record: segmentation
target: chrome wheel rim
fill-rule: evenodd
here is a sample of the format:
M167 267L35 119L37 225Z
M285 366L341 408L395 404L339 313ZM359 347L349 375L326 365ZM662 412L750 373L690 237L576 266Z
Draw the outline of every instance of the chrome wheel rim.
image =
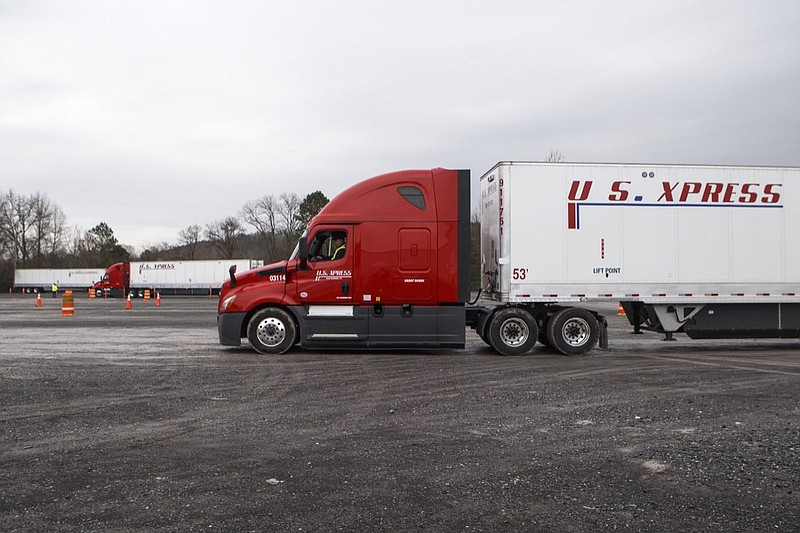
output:
M565 322L562 328L562 337L567 344L574 347L582 346L589 340L591 331L590 325L585 319L576 317L570 319Z
M504 344L508 346L519 346L525 344L530 334L528 326L526 322L519 318L511 318L505 321L504 321L500 329L500 335Z
M258 324L257 331L257 337L260 342L266 346L273 347L277 346L283 342L286 337L286 328L284 323L280 320L274 317L270 317L263 320Z

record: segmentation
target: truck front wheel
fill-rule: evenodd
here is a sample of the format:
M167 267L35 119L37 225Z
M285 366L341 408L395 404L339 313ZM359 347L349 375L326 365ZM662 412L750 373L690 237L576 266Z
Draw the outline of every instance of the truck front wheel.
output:
M296 328L292 318L285 310L274 308L269 308L257 312L248 323L248 339L255 350L263 354L282 354L294 345Z
M596 345L599 335L599 325L597 320L591 312L581 308L565 308L553 315L548 322L547 335L551 345L563 355L582 355L588 352Z
M538 335L538 326L533 316L524 309L511 307L499 310L493 316L488 326L487 336L489 345L503 355L522 355L526 353L535 345Z

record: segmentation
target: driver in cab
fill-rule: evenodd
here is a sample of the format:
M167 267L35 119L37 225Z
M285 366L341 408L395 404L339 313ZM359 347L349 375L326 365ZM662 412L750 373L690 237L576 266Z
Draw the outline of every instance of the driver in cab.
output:
M342 232L337 232L333 234L332 239L334 251L330 259L332 261L340 259L344 257L346 249L345 238L345 234Z
M315 237L310 249L309 259L314 262L333 261L344 258L346 251L346 233L341 231L333 231L335 232L321 234Z

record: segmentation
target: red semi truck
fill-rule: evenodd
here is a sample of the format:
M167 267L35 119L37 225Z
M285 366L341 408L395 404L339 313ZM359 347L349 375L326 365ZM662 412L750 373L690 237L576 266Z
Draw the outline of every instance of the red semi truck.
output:
M233 267L221 290L218 311L218 332L221 345L240 345L244 337L260 353L282 353L296 345L309 348L464 348L466 326L472 327L486 343L504 355L524 354L539 342L569 355L586 353L598 344L606 347L606 322L601 315L581 305L592 302L621 302L635 331L651 330L670 338L677 332L696 338L800 337L800 168L498 162L481 180L481 283L485 298L479 305L468 304L470 248L470 174L468 170L412 170L378 176L353 185L331 200L310 223L289 260L238 274ZM341 236L345 239L345 255L334 254Z

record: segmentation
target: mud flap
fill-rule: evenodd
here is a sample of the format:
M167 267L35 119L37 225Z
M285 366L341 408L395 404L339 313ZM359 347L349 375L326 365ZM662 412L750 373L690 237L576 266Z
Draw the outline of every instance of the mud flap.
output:
M608 327L606 319L603 315L597 315L598 324L599 328L599 347L603 350L608 350Z

